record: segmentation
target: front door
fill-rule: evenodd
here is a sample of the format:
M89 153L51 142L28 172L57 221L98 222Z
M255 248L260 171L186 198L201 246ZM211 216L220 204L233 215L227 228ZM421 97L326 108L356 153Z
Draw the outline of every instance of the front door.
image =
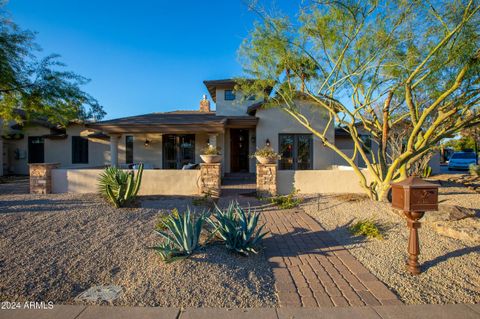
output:
M230 164L231 172L249 172L249 138L248 129L230 129L230 142L231 140L230 151L231 155Z
M44 163L44 138L42 137L37 137L32 136L28 137L28 162L31 163Z

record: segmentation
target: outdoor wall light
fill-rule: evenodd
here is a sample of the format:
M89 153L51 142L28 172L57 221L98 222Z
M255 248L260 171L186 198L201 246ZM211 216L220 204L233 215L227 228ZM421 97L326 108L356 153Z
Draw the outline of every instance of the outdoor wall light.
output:
M150 146L150 142L147 138L144 143L145 148L146 147L149 147Z
M270 147L271 144L269 139L266 139L266 146L269 147Z
M254 144L256 141L256 137L254 136L252 136L251 139L252 144Z

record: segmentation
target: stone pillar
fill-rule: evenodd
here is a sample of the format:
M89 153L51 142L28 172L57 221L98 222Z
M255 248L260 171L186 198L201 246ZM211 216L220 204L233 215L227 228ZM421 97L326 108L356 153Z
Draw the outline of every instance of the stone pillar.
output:
M257 163L256 170L256 181L257 195L262 196L277 196L277 164L263 164Z
M221 163L213 163L209 164L205 163L200 163L200 190L201 194L214 197L220 197L221 193Z
M118 167L118 145L119 137L115 135L111 135L110 138L110 148L111 162L111 166L114 167Z
M50 194L52 191L52 178L51 173L52 169L58 168L60 163L33 163L29 164L30 186L30 193L35 194Z

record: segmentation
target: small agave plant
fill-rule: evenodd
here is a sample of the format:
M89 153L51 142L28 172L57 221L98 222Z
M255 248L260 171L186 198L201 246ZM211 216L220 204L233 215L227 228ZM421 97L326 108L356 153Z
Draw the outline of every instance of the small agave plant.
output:
M143 164L140 164L136 177L133 171L126 172L126 171L113 167L109 167L100 175L99 182L99 190L101 195L112 203L113 203L116 208L123 207L132 202L136 197L140 187L143 173Z
M173 214L170 214L166 219L162 221L163 225L158 229L154 231L164 239L158 246L152 248L157 251L163 261L167 263L180 259L186 258L191 255L200 247L199 240L205 219L203 214L197 218L193 216L189 208L188 208L186 212Z
M268 232L262 232L265 225L264 224L258 227L259 214L255 212L250 211L250 207L246 212L237 202L231 202L228 208L224 211L217 207L214 209L213 218L209 218L208 221L214 229L212 233L225 243L226 248L234 251L243 255L247 255L250 253L258 253L257 249L260 241Z

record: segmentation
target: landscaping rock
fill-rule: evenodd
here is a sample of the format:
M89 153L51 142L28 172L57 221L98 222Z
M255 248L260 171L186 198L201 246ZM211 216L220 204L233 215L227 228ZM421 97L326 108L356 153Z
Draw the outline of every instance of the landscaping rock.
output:
M425 224L436 223L440 221L456 221L476 216L476 211L473 209L458 206L454 205L439 205L439 211L430 211L426 213L421 221Z
M113 285L107 286L94 286L85 291L78 295L75 299L76 301L85 302L107 302L109 303L113 301L118 298L122 291L122 287Z
M432 228L439 234L449 237L465 241L480 242L480 218L465 218L460 220L452 221L439 221L431 224L430 227Z

